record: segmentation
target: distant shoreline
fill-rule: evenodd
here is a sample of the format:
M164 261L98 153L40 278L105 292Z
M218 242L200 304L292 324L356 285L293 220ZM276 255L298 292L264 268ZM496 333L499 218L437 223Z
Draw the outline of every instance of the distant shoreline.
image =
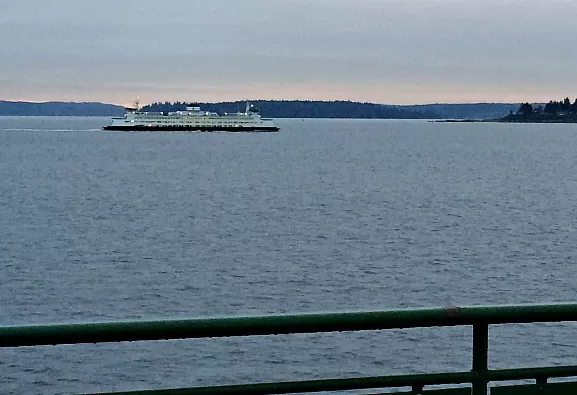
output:
M566 123L577 123L577 120L552 120L548 119L538 120L533 119L512 121L505 120L499 119L436 119L428 122L443 123L555 123L559 124Z
M577 123L576 119L514 119L514 120L503 118L497 119L454 119L436 120L432 120L429 122L442 123L505 123L528 124L566 124Z
M485 119L503 117L520 106L514 103L444 103L409 105L401 105L357 102L343 100L327 101L293 100L250 100L260 109L263 116L274 118L315 118L338 119L421 119L425 120L438 119ZM109 116L122 116L124 112L124 107L116 105L96 102L47 102L41 103L29 102L7 101L0 100L0 116ZM246 101L234 102L199 103L205 110L213 112L236 112L244 108ZM172 111L186 104L180 102L153 103L143 107L144 111Z

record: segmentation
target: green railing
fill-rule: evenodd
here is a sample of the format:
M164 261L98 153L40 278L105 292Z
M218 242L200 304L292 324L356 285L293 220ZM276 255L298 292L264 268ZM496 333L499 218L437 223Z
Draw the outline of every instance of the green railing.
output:
M127 322L17 326L0 327L0 347L14 347L90 343L247 336L412 328L452 326L473 326L472 370L458 372L384 376L264 383L124 392L117 392L113 394L181 395L188 394L200 395L217 394L276 394L354 390L400 387L412 387L411 394L460 395L487 395L489 382L508 381L532 379L536 384L491 387L491 393L496 395L533 394L577 394L577 382L547 383L550 378L577 377L577 365L548 367L488 370L488 337L490 325L521 323L577 321L577 304L555 304L551 305L532 305L469 307L452 307L429 309L321 314L309 314L273 316ZM426 386L468 384L467 388L426 389Z

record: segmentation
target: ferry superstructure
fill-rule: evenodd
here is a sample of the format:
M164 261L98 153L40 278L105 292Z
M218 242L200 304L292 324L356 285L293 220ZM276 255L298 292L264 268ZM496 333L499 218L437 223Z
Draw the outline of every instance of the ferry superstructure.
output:
M214 112L203 111L198 104L194 103L187 104L186 110L171 112L150 112L142 111L137 100L134 107L126 107L124 117L113 117L110 125L104 127L103 130L146 131L200 131L204 132L217 131L242 132L274 132L279 131L278 127L274 125L273 119L261 117L258 109L248 103L244 112L218 114Z

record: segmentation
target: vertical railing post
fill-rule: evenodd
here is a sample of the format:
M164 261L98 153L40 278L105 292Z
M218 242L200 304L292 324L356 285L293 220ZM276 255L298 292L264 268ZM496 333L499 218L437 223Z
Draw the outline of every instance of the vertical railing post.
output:
M547 384L547 382L548 378L546 377L537 377L536 380L536 384L540 385L543 384Z
M487 378L488 368L488 324L485 323L473 324L473 347L472 370L476 377L472 383L472 395L487 395L487 386L488 382Z

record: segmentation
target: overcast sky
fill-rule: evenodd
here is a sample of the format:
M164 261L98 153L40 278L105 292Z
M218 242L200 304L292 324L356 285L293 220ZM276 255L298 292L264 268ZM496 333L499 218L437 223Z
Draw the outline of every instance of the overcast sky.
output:
M128 105L138 95L142 102L185 100L214 101L244 99L345 99L395 104L492 101L499 102L540 101L577 95L577 37L576 33L577 5L575 0L188 0L50 0L1 0L0 21L0 100L63 101L98 101Z

